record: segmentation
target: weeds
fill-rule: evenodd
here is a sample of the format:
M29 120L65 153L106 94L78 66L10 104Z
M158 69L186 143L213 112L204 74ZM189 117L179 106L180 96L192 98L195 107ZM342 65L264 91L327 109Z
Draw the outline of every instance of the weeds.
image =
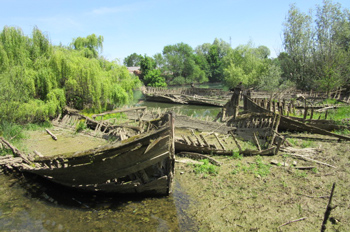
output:
M233 152L232 157L234 159L239 159L239 160L243 159L243 155L241 154L237 151L235 152Z
M270 172L271 165L269 164L264 164L261 157L259 156L257 156L255 160L255 163L252 163L248 165L243 165L240 163L235 166L237 167L230 172L235 175L242 171L242 172L254 174L257 178L258 176L262 177L267 176Z
M7 140L11 142L15 142L15 143L25 138L25 134L22 126L21 126L17 124L6 122L2 122L0 125L0 136L4 137Z
M302 171L296 170L295 175L298 177L304 178L307 177L307 173L304 171Z
M86 129L87 129L87 128L86 124L84 120L80 120L78 124L76 126L76 130L75 128L76 133L78 133Z
M204 163L202 164L195 164L194 167L194 172L197 174L204 174L217 175L220 168L212 164L210 164L208 159L204 159L200 161Z
M300 145L302 148L306 148L314 146L313 145L313 141L309 140L303 140Z

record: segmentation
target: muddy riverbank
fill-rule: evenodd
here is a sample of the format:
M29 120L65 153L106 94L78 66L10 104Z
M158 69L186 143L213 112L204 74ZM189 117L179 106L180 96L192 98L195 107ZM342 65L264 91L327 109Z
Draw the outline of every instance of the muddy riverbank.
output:
M128 198L105 195L83 194L50 184L34 181L14 178L10 176L0 175L0 230L5 231L18 230L41 231L124 231L128 230L147 231L320 231L332 184L337 183L333 201L337 208L332 211L327 227L331 231L350 231L350 199L349 195L350 163L350 142L341 142L331 137L303 133L293 134L284 134L293 147L283 150L276 156L259 156L243 157L233 153L233 156L212 156L222 164L216 174L195 172L195 165L176 162L174 192L171 196L158 198ZM64 153L73 149L80 149L102 145L105 141L85 136L81 137L67 130L50 128L59 137L56 142L43 130L32 132L26 142L26 151L37 150L44 154ZM76 140L71 144L64 140L66 136ZM176 130L177 138L187 132ZM238 151L231 140L229 148ZM280 226L296 219L303 219L284 226ZM296 155L308 157L308 161L300 159ZM251 144L239 141L243 147ZM273 160L275 165L270 164Z

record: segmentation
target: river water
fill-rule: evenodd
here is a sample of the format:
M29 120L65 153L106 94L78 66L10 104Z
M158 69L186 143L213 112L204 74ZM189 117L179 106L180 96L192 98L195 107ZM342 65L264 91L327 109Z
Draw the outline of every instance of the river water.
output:
M144 198L140 198L112 195L96 195L77 192L46 181L39 178L25 177L18 178L11 175L0 174L0 231L198 231L196 220L186 213L188 207L195 202L187 195L185 190L181 188L181 183L176 179L180 172L176 172L173 192L170 196L157 198L153 197ZM191 115L195 117L215 117L221 108L211 107L167 104L163 103L147 102L143 100L141 94L136 92L135 95L135 105L167 109L174 111L180 111L184 114Z

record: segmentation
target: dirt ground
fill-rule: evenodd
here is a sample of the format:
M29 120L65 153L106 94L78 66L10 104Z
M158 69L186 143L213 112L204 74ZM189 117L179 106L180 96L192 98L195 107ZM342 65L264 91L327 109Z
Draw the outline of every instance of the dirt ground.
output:
M320 231L333 183L336 183L332 204L337 207L331 211L330 219L327 224L327 231L350 231L350 142L338 142L335 138L323 136L306 134L286 134L287 139L297 151L297 154L290 151L280 152L277 156L243 157L212 156L222 163L217 175L201 174L195 174L193 165L178 163L176 170L177 180L196 203L189 209L188 213L196 217L199 222L202 231ZM302 160L291 154L302 155L325 164ZM302 170L295 167L309 167L310 169ZM270 164L273 159L278 165ZM300 218L300 221L291 222ZM285 162L288 166L283 166Z
M176 163L176 180L191 198L192 203L185 213L196 220L201 231L320 231L324 215L333 183L336 183L335 191L332 204L337 206L331 213L327 226L327 231L350 231L350 142L346 141L341 142L331 137L301 133L303 134L284 134L294 149L281 152L276 156L254 156L248 157L226 156L211 156L222 163L216 175L206 174L196 174L194 164ZM58 137L58 141L54 141L44 130L30 132L30 136L25 145L27 151L36 150L46 155L52 155L88 149L105 144L106 141L88 136L78 136L73 132L58 128L51 128L52 132ZM219 136L228 148L238 151L237 147L227 134ZM300 155L321 162L305 161L294 155ZM183 130L177 130L175 136L179 137L185 133ZM243 148L251 145L240 141ZM309 167L310 169L299 169L295 167ZM215 141L206 134L208 141ZM273 159L276 165L270 164ZM300 218L300 221L291 222ZM284 166L285 162L289 166Z
M27 138L23 143L23 149L27 152L32 152L35 150L39 152L43 155L48 156L69 153L73 153L79 151L91 149L97 146L103 145L109 142L105 140L97 137L88 136L81 133L78 134L71 130L58 127L49 128L49 130L58 138L56 142L44 129L33 131L27 131L28 140Z

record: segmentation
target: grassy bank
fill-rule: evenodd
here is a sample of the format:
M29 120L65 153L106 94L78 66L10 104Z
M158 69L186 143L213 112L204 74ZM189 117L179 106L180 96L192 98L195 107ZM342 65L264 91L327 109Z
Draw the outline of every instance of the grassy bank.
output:
M332 184L336 182L336 188L332 203L339 206L331 212L331 219L326 226L331 231L350 231L349 197L350 161L350 142L344 142L340 143L332 138L317 135L299 134L291 134L289 139L293 144L293 148L302 149L297 151L302 155L306 155L310 158L335 166L335 168L313 162L296 159L291 152L281 152L278 156L270 157L241 157L237 156L229 157L216 156L215 158L223 163L215 174L201 173L195 170L199 168L192 165L178 163L177 168L177 179L189 195L193 197L193 204L187 212L197 219L200 225L201 231L320 231ZM298 169L292 166L293 162L299 167L311 167L305 170ZM283 224L301 218L306 219L283 226ZM272 160L277 161L277 165L270 164ZM288 163L288 168L283 164Z

